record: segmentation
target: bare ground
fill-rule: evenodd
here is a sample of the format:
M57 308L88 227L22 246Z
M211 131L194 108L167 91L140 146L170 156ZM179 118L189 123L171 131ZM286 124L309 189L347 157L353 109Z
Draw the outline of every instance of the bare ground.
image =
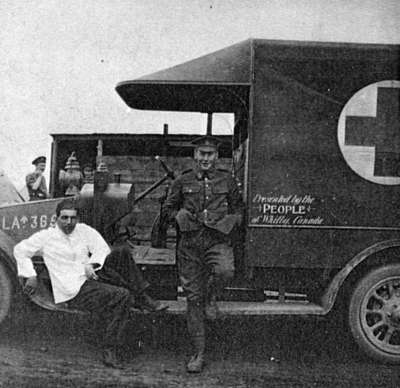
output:
M155 338L148 316L132 320L132 329L127 342L127 351L133 351L134 355L122 371L104 367L100 361L99 345L101 341L101 334L89 318L76 315L48 312L24 303L20 303L0 330L0 387L229 387L400 387L399 366L383 365L364 358L352 344L349 337L341 326L328 319L322 320L291 318L280 318L267 321L263 318L225 320L209 325L208 363L202 374L193 376L185 372L184 363L191 354L183 318L165 317Z

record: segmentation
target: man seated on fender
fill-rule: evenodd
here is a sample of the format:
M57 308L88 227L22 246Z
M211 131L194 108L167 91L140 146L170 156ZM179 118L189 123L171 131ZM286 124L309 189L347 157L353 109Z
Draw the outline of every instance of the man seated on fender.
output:
M130 308L134 306L154 312L165 309L160 303L155 301L146 293L146 289L149 285L143 278L132 257L129 249L124 246L111 250L100 234L93 228L83 223L78 223L78 209L74 200L68 199L59 203L56 210L57 221L55 226L35 233L27 239L21 241L14 248L14 254L17 264L19 277L26 278L25 289L29 294L33 294L37 287L37 275L33 266L31 258L40 251L49 273L55 303L67 302L70 307L98 314L102 319L105 325L103 360L105 365L113 367L120 367L117 357L117 351L124 343L125 330L129 320Z

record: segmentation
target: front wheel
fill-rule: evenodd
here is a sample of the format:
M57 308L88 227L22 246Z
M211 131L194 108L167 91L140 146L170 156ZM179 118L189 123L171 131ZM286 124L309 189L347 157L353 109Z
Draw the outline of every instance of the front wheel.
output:
M5 319L10 309L12 297L13 287L9 274L3 263L0 262L0 324Z
M349 323L352 334L356 342L365 353L371 357L380 361L394 363L400 363L400 264L393 264L374 269L361 279L358 283L351 297L349 307Z

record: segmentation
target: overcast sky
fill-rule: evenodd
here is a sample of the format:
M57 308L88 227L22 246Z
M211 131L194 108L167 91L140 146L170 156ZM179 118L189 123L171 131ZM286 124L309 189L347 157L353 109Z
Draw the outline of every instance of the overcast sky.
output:
M113 89L119 81L131 79L183 62L249 38L382 43L400 43L400 0L394 0L213 0L30 0L0 0L0 136L0 165L19 188L23 185L25 174L32 170L31 161L38 154L50 155L51 133L135 132L161 131L163 122L168 122L172 131L180 131L187 122L170 113L158 114L129 110ZM200 129L201 121L194 118L191 129Z

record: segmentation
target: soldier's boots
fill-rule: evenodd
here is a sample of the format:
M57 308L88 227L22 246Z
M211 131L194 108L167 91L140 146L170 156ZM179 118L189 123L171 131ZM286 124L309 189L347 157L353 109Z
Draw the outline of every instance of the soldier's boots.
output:
M204 304L200 301L188 301L187 319L188 329L189 334L191 338L195 353L194 354L189 361L186 366L187 371L190 373L200 373L204 366L205 339L204 310Z
M121 369L125 368L123 366L118 359L116 349L113 347L106 347L103 351L102 361L105 366L117 369Z
M204 366L204 352L199 352L192 356L186 366L187 372L192 373L199 373L203 370Z
M194 349L195 353L194 354L186 365L186 370L190 373L199 373L203 370L204 366L204 355L206 344L206 339L204 331L204 322L199 321L195 322L196 320L195 318L192 323L194 323L195 325L189 325L189 331L191 335ZM194 317L199 318L203 312L201 308L195 308L192 312ZM199 312L199 317L194 313ZM198 326L196 331L195 328L197 322Z
M215 295L211 295L206 302L205 309L205 315L206 319L211 320L215 320L217 319L219 315L219 311L216 300L216 296Z

